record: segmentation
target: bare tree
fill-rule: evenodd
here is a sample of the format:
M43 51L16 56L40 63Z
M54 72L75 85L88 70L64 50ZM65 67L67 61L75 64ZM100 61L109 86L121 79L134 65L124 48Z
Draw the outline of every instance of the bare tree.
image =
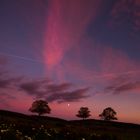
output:
M89 107L81 107L79 111L78 110L78 114L76 114L77 117L82 118L83 118L83 120L91 116L90 113L89 109L87 108Z
M33 102L31 108L29 108L29 112L30 111L34 113L38 113L39 116L44 115L42 114L48 113L48 115L51 111L50 107L49 107L47 102L43 100L37 100Z
M105 108L101 114L98 116L101 117L103 119L108 121L113 120L117 120L117 117L115 117L117 113L114 111L115 110L110 107L106 107L108 108Z

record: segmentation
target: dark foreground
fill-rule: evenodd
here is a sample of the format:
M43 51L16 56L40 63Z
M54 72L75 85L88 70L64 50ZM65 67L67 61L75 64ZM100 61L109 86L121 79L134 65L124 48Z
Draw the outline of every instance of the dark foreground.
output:
M95 120L73 121L68 121L56 118L47 117L29 116L17 113L6 111L0 110L0 140L140 140L140 125L124 123L114 122L110 122Z

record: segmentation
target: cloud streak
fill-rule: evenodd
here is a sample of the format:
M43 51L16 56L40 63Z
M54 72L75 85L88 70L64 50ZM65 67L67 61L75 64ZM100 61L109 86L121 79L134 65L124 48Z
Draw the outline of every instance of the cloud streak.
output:
M7 89L16 87L17 84L21 82L19 81L22 81L23 77L14 77L14 78L8 75L9 73L5 71L1 71L0 74L0 89Z
M72 85L71 83L64 83L60 84L48 83L48 81L43 81L43 85L41 80L37 81L34 81L21 83L19 87L19 89L25 91L27 94L32 96L36 98L44 98L49 102L53 102L55 101L59 103L66 102L73 102L80 101L82 99L89 97L89 94L88 96L87 92L89 89L90 88L75 89L71 89Z
M90 89L88 88L82 88L84 89L80 89L69 92L68 91L66 92L57 93L57 92L52 94L48 97L47 98L46 97L47 101L53 102L51 101L57 101L58 103L67 102L77 102L85 98L87 98L90 96L88 94L84 94Z
M1 55L9 57L12 57L26 61L32 62L35 63L45 63L43 61L39 61L34 59L29 58L20 56L7 53L3 52L0 52ZM0 66L2 64L6 64L7 63L7 59L3 58L5 57L0 57Z
M43 49L44 56L44 60L46 64L46 68L50 71L52 72L56 66L60 65L63 60L68 52L76 46L78 46L79 42L83 36L87 26L91 20L95 19L97 10L100 5L100 0L97 1L93 0L89 0L88 2L84 0L66 0L68 1L62 0L51 0L48 4L50 5L49 6L46 29L46 34L44 40L44 51Z
M134 92L139 93L140 91L140 81L136 79L133 78L135 77L129 77L125 75L125 78L124 76L120 76L112 79L110 82L111 82L111 84L105 88L105 92L109 92L115 94L119 94L129 92L127 93Z

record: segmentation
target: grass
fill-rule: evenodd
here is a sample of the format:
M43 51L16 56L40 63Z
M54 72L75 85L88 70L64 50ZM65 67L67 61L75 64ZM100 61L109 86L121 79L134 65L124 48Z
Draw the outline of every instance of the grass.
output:
M67 121L62 119L50 117L43 116L39 117L40 116L31 116L9 111L0 110L0 140L140 140L140 125L128 123L112 122L97 120L91 119L85 120L81 120Z

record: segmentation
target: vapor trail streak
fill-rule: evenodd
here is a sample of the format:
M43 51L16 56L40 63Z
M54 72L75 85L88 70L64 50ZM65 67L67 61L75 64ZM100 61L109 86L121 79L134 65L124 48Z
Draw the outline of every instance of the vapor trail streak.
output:
M3 52L0 52L1 55L5 55L9 57L13 57L27 61L33 62L36 63L44 63L42 61L38 61L33 59L20 56L7 53Z

